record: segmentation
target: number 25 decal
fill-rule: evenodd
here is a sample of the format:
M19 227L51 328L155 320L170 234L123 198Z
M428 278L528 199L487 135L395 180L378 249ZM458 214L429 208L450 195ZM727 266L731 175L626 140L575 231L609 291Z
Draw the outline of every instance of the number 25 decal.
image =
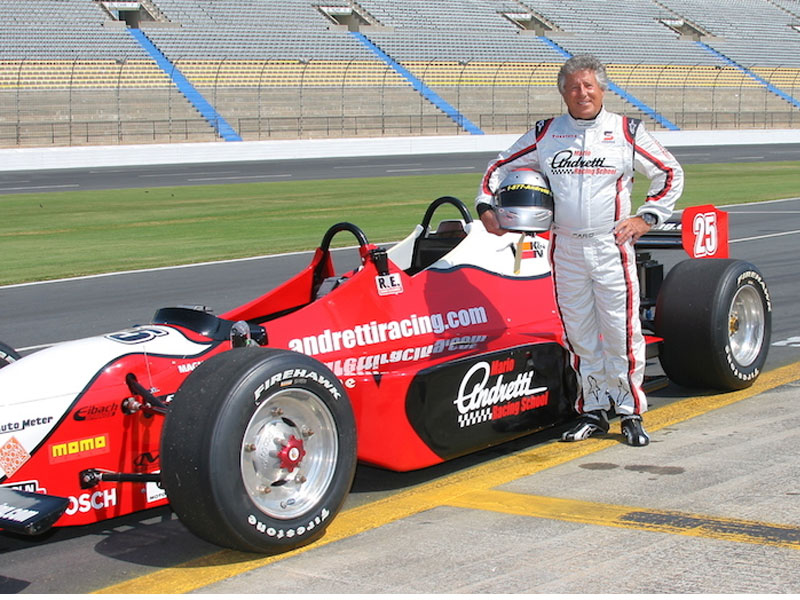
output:
M694 255L698 258L715 255L718 245L718 239L716 213L712 212L708 213L700 213L694 216L692 229L695 237L694 248Z
M693 258L728 258L728 217L727 213L720 211L711 205L704 205L685 209L682 218L683 246L686 252Z

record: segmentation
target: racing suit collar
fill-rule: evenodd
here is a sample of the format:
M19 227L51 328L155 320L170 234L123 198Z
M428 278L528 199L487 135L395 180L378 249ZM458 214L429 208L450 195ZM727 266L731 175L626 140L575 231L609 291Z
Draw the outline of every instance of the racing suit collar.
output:
M585 129L590 128L598 123L606 113L604 106L603 106L595 117L591 119L578 119L574 118L571 114L567 113L567 115L572 125L578 128Z

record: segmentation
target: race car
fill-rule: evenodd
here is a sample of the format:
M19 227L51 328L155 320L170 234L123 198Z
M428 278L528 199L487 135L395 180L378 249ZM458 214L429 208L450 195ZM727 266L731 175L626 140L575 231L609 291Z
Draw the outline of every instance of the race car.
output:
M202 306L160 308L150 323L96 337L62 343L22 357L4 344L0 352L0 529L36 535L53 526L84 525L169 503L182 522L196 535L220 546L255 552L278 552L306 544L322 535L341 507L350 489L357 461L396 471L421 469L574 419L577 379L571 367L555 302L548 255L549 233L491 235L457 198L443 197L432 202L411 235L387 249L370 243L362 230L351 223L337 223L326 232L309 265L290 280L250 302L218 316ZM767 285L755 265L727 258L727 216L710 205L685 210L681 222L670 222L637 242L643 328L648 342L648 359L658 371L645 379L649 392L670 379L682 385L729 390L750 386L763 368L769 344L772 309ZM356 236L360 265L338 274L331 256L331 240L339 233ZM654 249L683 247L691 255L664 274L663 265L651 257ZM451 213L434 227L434 213Z

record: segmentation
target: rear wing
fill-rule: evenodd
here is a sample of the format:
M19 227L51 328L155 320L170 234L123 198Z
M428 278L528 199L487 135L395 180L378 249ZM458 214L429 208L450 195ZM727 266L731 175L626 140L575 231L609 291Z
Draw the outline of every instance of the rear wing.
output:
M684 209L682 215L678 218L673 218L662 224L652 229L638 240L635 245L636 250L667 249L676 249L683 248L691 258L727 258L729 237L728 230L728 214L711 205L703 205Z

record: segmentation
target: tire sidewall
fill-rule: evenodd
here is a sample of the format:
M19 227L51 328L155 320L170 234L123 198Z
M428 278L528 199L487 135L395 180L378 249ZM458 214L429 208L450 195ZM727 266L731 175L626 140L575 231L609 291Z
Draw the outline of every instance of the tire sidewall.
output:
M714 319L715 327L714 331L715 347L722 349L721 367L732 388L740 388L750 386L759 375L767 358L771 334L771 316L772 310L769 292L763 277L757 269L748 263L738 260L728 272L715 307L716 314ZM740 364L733 355L729 339L728 318L734 299L739 290L750 285L757 292L764 310L764 331L760 351L748 366Z
M242 378L225 400L213 429L209 451L209 470L213 478L212 493L220 516L242 541L237 545L263 551L265 545L286 548L307 543L320 535L338 512L351 486L355 463L355 427L347 396L337 378L322 364L302 354L286 352L256 366ZM303 389L315 394L328 408L337 428L338 450L333 480L321 499L301 516L293 519L278 519L265 514L250 498L243 482L240 464L240 457L244 433L255 411L277 391L283 391L288 388ZM290 376L299 367L315 374L318 381L311 377L300 378Z

